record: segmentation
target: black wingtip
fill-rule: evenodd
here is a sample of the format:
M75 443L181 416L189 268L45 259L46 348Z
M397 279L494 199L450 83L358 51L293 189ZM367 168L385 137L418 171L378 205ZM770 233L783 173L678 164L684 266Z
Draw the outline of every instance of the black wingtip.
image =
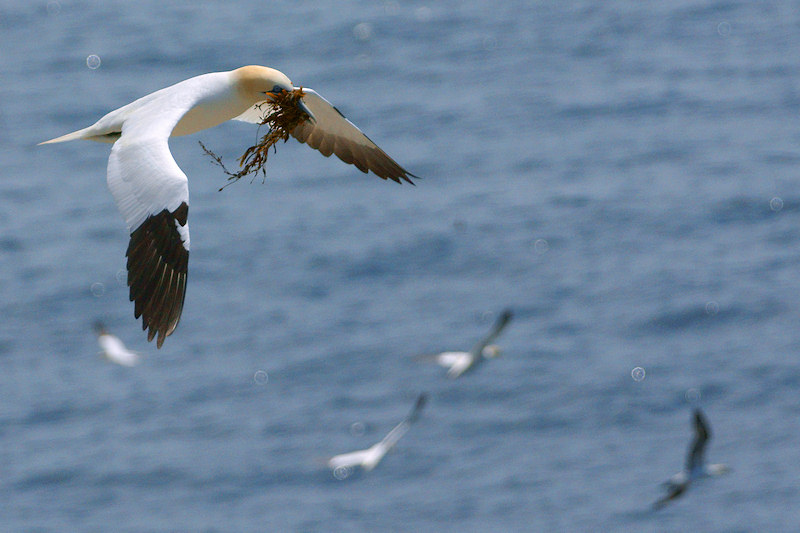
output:
M422 178L404 170L401 174L397 175L379 176L392 181L400 185L406 183L416 187L416 183L410 178L418 179L422 179ZM365 170L361 171L368 174L369 169Z
M695 407L693 411L693 418L696 426L707 426L706 418L703 412L699 407Z
M702 435L708 440L711 436L711 431L707 419L704 414L702 410L697 406L694 410L693 417L694 425L698 433Z
M134 303L134 316L142 319L142 329L147 332L148 343L157 337L157 348L161 348L165 340L174 330L180 318L185 296L185 284L188 268L189 251L183 242L179 228L187 226L188 204L183 201L178 208L171 212L166 209L154 215L150 215L139 227L132 231L127 252L128 285L130 289L129 297Z
M416 410L423 408L427 401L428 396L427 393L421 393L416 400L415 409Z
M513 312L508 307L501 312L496 321L496 327L501 328L505 327L505 326L513 317Z
M422 180L423 178L419 176L406 171L404 176L403 177L404 180L408 183L413 186L416 186L416 183L410 178L414 178L416 180Z
M411 412L408 417L409 422L414 422L418 418L421 411L425 405L428 397L427 393L421 393L417 398L414 406Z

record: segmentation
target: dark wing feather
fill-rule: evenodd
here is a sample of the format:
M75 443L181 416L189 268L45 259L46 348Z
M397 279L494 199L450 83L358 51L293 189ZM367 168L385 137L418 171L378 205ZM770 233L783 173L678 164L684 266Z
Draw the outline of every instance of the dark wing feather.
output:
M381 442L389 449L393 448L402 436L408 431L411 426L418 418L427 400L427 394L423 393L418 396L418 397L410 413L385 436Z
M687 463L687 470L690 472L698 466L703 464L704 458L704 453L706 445L711 436L710 428L701 410L698 407L694 412L693 423L695 432L695 436L688 454Z
M127 253L128 284L130 288L130 300L135 302L135 318L142 317L142 329L148 330L148 341L152 341L157 334L157 348L161 347L166 337L174 331L180 319L184 302L189 253L183 243L177 225L186 227L188 214L188 205L184 202L176 210L171 212L166 209L157 214L149 216L141 225L132 232Z
M654 509L658 509L662 507L671 501L681 496L685 492L688 487L688 483L684 483L672 486L671 486L667 494L653 504Z
M308 120L296 126L292 134L298 141L318 150L327 157L334 154L345 163L352 164L365 173L369 171L384 179L390 179L399 183L403 181L413 183L410 178L419 178L403 168L362 132L337 109L312 89L304 89L305 93L303 101L315 116L315 121Z
M480 356L484 348L495 340L507 325L513 316L510 308L503 311L494 324L490 332L475 345L470 352L475 356Z
M423 393L418 396L418 397L412 410L406 418L406 419L410 424L416 421L427 400L427 394Z

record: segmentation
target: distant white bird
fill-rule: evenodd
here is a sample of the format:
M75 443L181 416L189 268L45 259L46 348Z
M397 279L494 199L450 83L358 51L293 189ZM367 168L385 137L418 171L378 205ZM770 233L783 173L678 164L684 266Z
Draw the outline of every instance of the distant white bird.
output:
M183 310L190 242L188 223L188 180L170 154L168 137L191 134L233 119L260 124L273 99L295 89L288 77L275 69L250 65L232 71L204 74L154 92L107 114L91 126L41 143L55 143L79 139L113 143L107 169L108 186L129 229L131 236L126 256L131 300L135 302L135 318L142 317L142 328L148 330L148 341L158 335L157 346L161 347L165 338L175 330ZM291 132L295 138L328 156L335 154L343 161L354 165L363 172L371 171L381 178L410 182L413 175L402 168L324 98L311 89L304 89L305 95L296 105L309 116Z
M103 355L109 360L120 365L131 367L139 363L141 357L137 353L129 350L119 338L111 334L107 331L102 323L99 322L95 324L95 330L98 336L97 339Z
M428 398L425 394L420 394L410 414L397 425L380 441L367 449L337 455L329 459L328 464L335 474L345 469L348 473L351 468L360 466L366 471L371 471L395 445L417 419Z
M691 483L705 477L716 477L730 472L730 468L724 464L705 464L705 448L711 437L710 428L700 408L695 408L693 418L695 436L688 453L686 466L684 470L674 475L663 484L667 491L666 495L654 503L654 508L661 508L669 502L683 495Z
M454 379L475 368L486 359L498 357L502 352L499 347L490 343L496 339L506 326L513 316L511 311L507 309L503 311L496 321L489 333L477 343L473 347L469 352L448 351L431 356L439 365L448 369L447 376Z

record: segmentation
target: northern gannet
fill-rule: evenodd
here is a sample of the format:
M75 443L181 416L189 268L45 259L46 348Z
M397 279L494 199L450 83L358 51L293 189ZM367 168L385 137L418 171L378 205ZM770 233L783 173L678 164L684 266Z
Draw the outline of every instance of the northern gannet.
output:
M674 475L663 484L668 493L653 504L655 509L661 508L669 502L683 495L691 483L705 477L716 477L727 473L731 470L726 464L706 464L704 455L706 446L711 437L710 428L700 408L695 408L693 418L695 437L689 449L685 469Z
M352 468L360 466L366 471L371 471L395 445L417 419L427 400L427 394L420 394L411 412L380 441L367 449L336 455L328 460L328 465L337 477L346 477Z
M489 333L477 343L473 347L469 352L448 351L431 356L436 363L448 369L447 376L453 379L459 377L468 371L475 368L486 359L494 358L500 355L501 351L499 347L490 343L496 339L506 326L513 316L511 311L507 309L501 313Z
M97 335L97 340L103 355L109 360L120 365L131 367L139 363L140 359L139 354L128 349L120 339L107 331L102 323L98 322L94 324Z
M41 143L46 144L82 139L112 143L107 172L108 186L129 229L130 239L126 254L130 300L135 302L135 318L142 317L142 328L148 330L148 341L156 337L159 349L178 324L184 304L190 243L188 223L188 180L171 155L168 144L168 137L192 134L232 119L260 124L272 99L295 89L288 77L274 68L250 65L230 71L209 73L191 78L152 93L107 114L91 126ZM409 182L414 175L406 171L321 96L311 89L304 89L305 95L296 103L309 117L292 131L292 136L327 156L335 154L343 161L354 165L364 173L371 171L381 178Z

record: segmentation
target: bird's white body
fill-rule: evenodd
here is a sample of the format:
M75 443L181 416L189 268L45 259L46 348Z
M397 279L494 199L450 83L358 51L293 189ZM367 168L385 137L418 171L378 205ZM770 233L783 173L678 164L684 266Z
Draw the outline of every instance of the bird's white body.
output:
M120 365L130 367L134 366L140 362L140 355L128 349L118 337L108 333L102 333L98 335L98 343L104 356L109 360Z
M176 328L181 315L185 292L190 239L188 223L188 180L171 155L168 143L169 137L194 133L233 119L260 124L276 96L295 89L288 77L275 69L252 65L230 71L203 74L151 93L107 114L90 126L42 143L47 144L81 139L114 143L109 158L107 174L108 186L131 233L128 251L128 282L131 300L135 302L135 317L143 316L143 329L149 329L148 341L158 335L158 348ZM385 179L410 181L411 174L405 171L327 101L311 89L305 89L305 95L295 103L308 117L291 132L294 137L328 156L332 154L366 172L371 171Z
M333 470L337 470L343 468L350 468L358 466L367 471L372 471L388 452L391 448L382 441L366 449L342 454L332 457L328 462L329 467Z
M441 366L448 369L447 374L449 378L454 379L459 377L468 371L473 369L484 360L499 356L501 352L498 346L494 345L484 346L479 355L476 355L472 352L467 352L451 351L439 353L435 357L436 362Z
M497 357L501 354L500 348L496 345L490 343L497 338L512 318L512 312L506 308L500 315L493 325L489 333L477 342L470 351L447 351L431 356L420 356L424 358L431 358L441 366L448 369L447 377L455 379L474 369L485 360Z
M253 105L252 99L248 99L238 88L238 79L234 71L209 73L194 77L146 95L126 105L108 113L91 126L51 140L41 144L46 144L81 139L112 143L119 139L126 121L139 115L146 124L148 130L153 129L162 130L160 123L163 119L168 136L178 136L192 134L212 127L241 115Z

